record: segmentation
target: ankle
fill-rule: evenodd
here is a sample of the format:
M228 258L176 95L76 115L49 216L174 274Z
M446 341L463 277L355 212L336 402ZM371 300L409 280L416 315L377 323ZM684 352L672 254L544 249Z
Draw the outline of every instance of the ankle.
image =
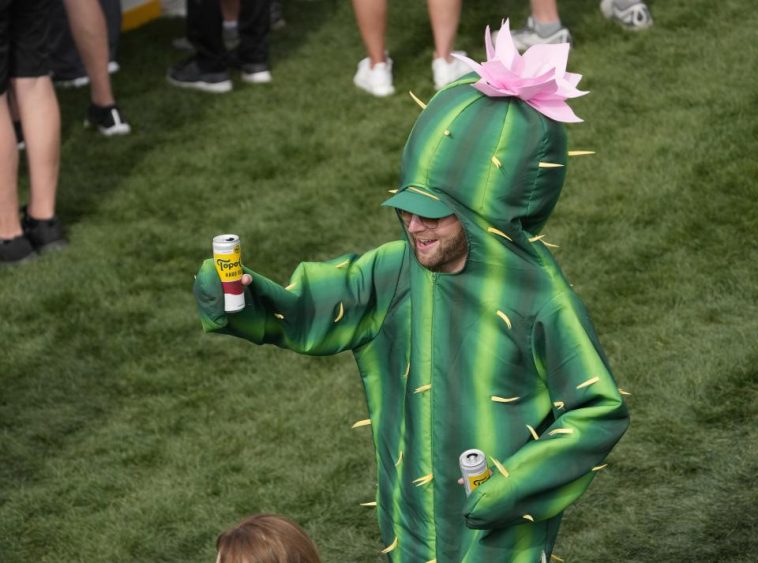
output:
M549 21L541 21L533 17L534 29L539 36L543 37L547 37L559 31L562 27L560 19Z
M19 224L18 228L0 229L0 240L7 241L11 240L23 235L23 232Z
M24 223L33 226L42 222L48 222L55 219L55 215L54 210L46 209L43 208L39 209L35 207L33 211L29 208L32 206L23 206L23 217Z

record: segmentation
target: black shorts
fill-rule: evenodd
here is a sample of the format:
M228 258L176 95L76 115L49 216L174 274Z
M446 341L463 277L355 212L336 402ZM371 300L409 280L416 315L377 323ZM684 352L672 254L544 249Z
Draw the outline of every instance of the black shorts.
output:
M10 78L19 78L45 76L49 74L48 53L48 33L50 8L50 0L0 0L0 95L6 92Z

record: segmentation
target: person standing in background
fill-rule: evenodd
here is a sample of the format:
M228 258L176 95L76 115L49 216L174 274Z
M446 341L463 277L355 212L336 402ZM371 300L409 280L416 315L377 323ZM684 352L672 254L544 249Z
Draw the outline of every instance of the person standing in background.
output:
M359 30L368 56L360 61L354 79L354 85L374 96L383 97L391 95L395 92L392 72L393 62L386 51L385 40L387 24L387 0L353 0L353 6ZM434 53L432 63L433 81L438 90L471 70L466 65L452 56L461 13L461 0L428 0L428 9L434 40Z
M85 125L92 127L105 136L124 135L131 133L131 127L116 102L109 74L119 69L115 59L121 23L121 8L118 0L55 0L52 5L52 17L50 35L50 57L54 83L61 87L73 87L90 86L90 104L87 111Z
M233 52L229 53L226 48L223 37L223 18L219 0L189 0L187 4L187 36L195 51L191 57L170 68L167 77L168 82L175 86L213 93L223 93L231 91L232 85L229 68L233 66L240 68L242 80L254 84L269 83L272 79L269 62L270 0L241 0L237 27L239 38L239 44Z
M67 245L61 223L55 214L60 148L60 113L50 74L47 48L50 0L0 0L0 265L20 263L35 257L39 253ZM25 137L30 180L29 201L19 216L18 181L19 152L8 100L8 89L13 90Z
M557 0L531 0L531 14L528 18L525 27L512 32L513 41L519 51L524 51L533 45L567 43L572 42L572 36L568 29L562 25L558 11ZM606 18L617 23L626 29L635 31L647 29L653 25L652 17L646 4L639 0L602 0L600 4L601 11Z

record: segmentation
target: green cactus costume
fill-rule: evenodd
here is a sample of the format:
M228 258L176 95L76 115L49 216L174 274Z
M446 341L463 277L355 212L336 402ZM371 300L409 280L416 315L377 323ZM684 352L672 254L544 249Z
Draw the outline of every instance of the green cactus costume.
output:
M377 513L385 551L392 562L484 563L499 562L536 562L551 554L563 510L583 493L628 425L627 412L587 314L539 234L556 202L564 179L567 151L564 127L515 98L489 98L473 88L468 77L439 92L419 116L404 150L400 193L441 202L456 214L465 229L470 251L463 271L453 274L431 272L419 264L406 240L391 242L361 256L343 256L326 263L301 263L285 288L255 272L243 312L224 316L220 286L210 260L202 266L195 285L204 329L242 337L258 344L272 344L304 354L324 355L352 349L364 384L378 472ZM468 497L459 484L458 455L471 447L486 453L494 475Z

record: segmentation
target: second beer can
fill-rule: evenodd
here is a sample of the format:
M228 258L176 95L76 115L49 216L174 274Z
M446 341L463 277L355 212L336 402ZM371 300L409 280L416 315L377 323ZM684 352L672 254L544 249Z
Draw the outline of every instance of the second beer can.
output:
M477 449L470 449L463 452L459 458L459 463L467 496L480 485L490 478L492 472L488 467L486 461L486 457L482 451Z

